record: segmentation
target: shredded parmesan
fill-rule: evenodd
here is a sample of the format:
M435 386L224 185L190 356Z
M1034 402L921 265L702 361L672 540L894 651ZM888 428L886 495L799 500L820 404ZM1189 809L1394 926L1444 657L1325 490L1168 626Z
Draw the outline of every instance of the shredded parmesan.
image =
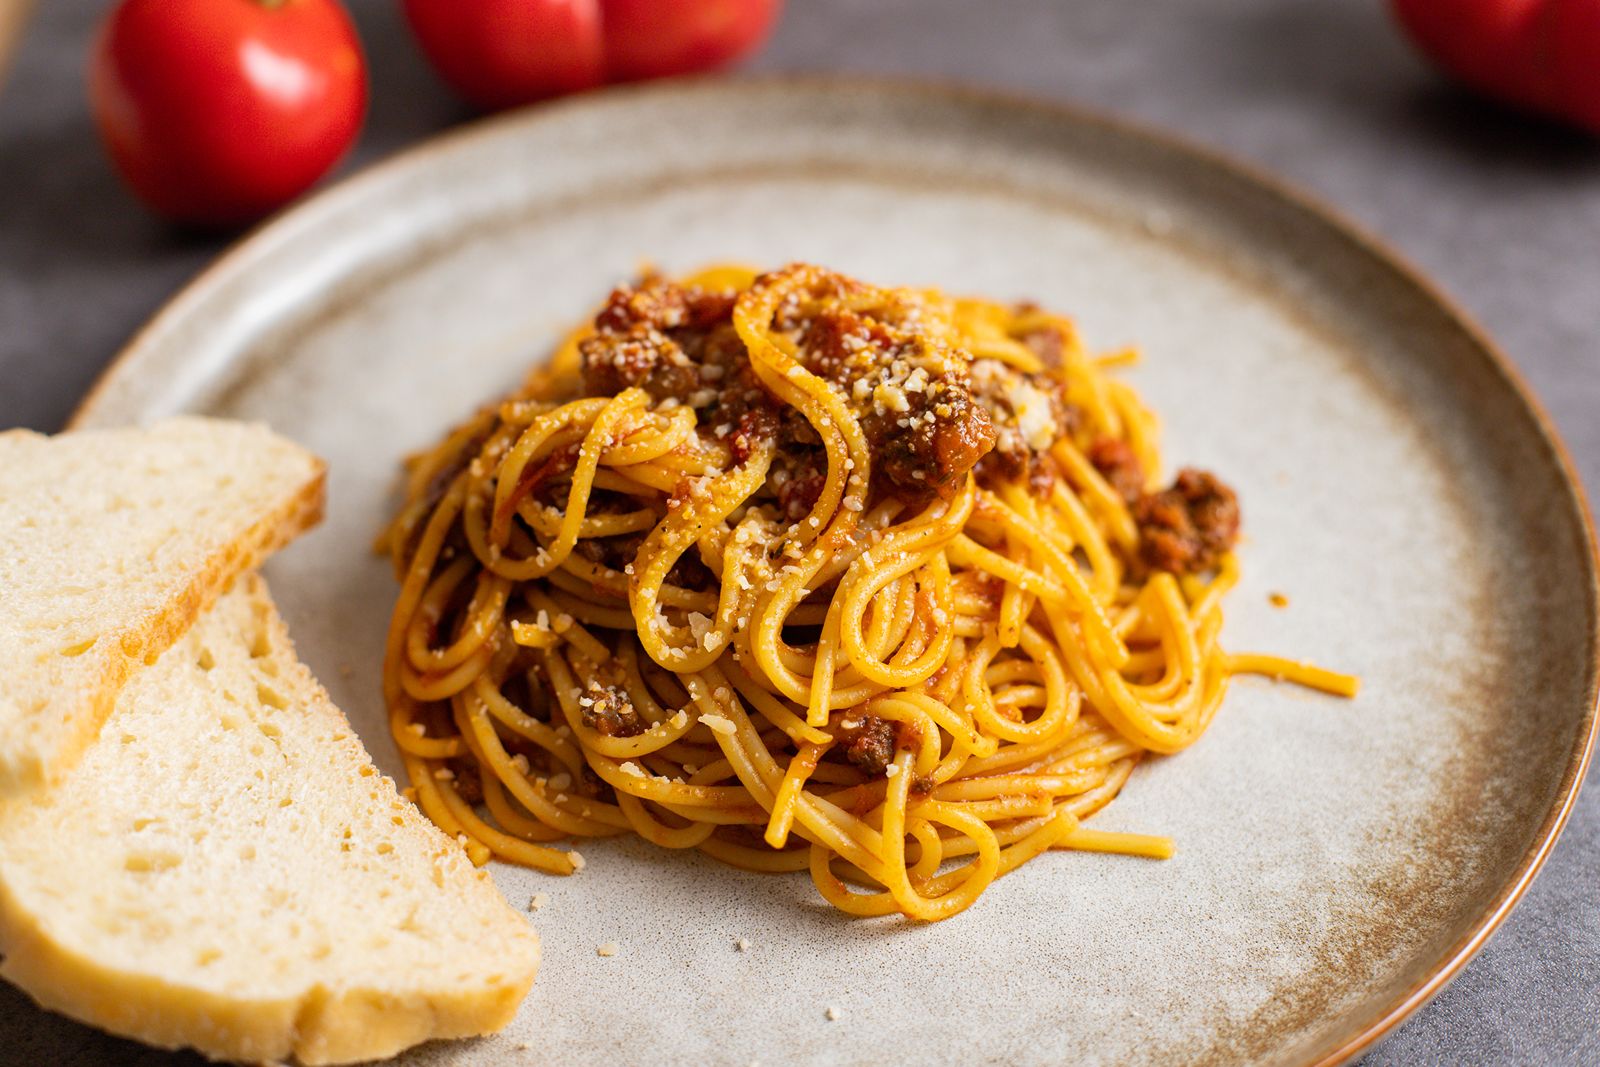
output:
M910 411L910 406L903 389L899 386L888 383L881 383L873 390L873 398L875 406L884 411L905 412Z
M736 733L736 725L730 720L720 715L714 714L701 714L699 722L717 733L726 736L731 736Z
M1047 396L1033 385L1020 380L1013 383L1009 389L1008 398L1016 414L1017 426L1029 446L1037 452L1049 448L1054 438L1055 423Z
M690 622L690 632L694 635L693 639L697 641L706 636L706 632L710 629L710 617L696 611L691 611L688 615L688 622Z

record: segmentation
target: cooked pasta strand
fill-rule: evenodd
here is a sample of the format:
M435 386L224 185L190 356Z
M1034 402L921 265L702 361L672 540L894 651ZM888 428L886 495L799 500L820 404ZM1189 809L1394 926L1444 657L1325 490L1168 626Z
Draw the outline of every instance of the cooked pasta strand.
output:
M578 865L551 841L634 833L666 849L695 849L745 870L809 872L821 897L847 913L941 920L971 905L994 879L1053 849L1168 858L1168 837L1097 830L1083 823L1118 795L1142 757L1182 751L1210 725L1233 674L1257 674L1354 697L1357 679L1292 659L1221 650L1221 598L1238 580L1236 499L1210 474L1186 469L1160 488L1156 422L1131 388L1108 374L1135 359L1132 349L1091 358L1068 320L1038 308L875 286L800 264L767 274L723 265L674 283L652 276L621 290L506 402L475 417L409 465L405 502L380 542L402 583L386 646L384 685L392 730L423 809L472 853L564 874Z

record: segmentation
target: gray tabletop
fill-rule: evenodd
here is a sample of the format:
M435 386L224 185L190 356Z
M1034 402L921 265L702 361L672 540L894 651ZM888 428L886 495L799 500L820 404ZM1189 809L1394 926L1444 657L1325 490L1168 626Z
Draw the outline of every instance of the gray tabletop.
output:
M1506 348L1551 410L1592 494L1600 486L1600 249L1600 142L1484 107L1446 87L1409 53L1374 0L793 0L760 69L897 73L994 85L1088 105L1158 125L1267 167L1321 196L1388 239L1464 304ZM115 181L93 135L80 80L87 43L103 3L49 0L35 16L0 94L0 424L56 429L98 371L139 324L223 246L218 240L176 234L145 216ZM1591 782L1550 860L1514 914L1452 984L1363 1061L1367 1064L1600 1064L1600 790ZM398 21L397 4L355 0L374 79L372 113L351 168L467 117L430 76ZM0 1058L8 1062L97 1062L114 1046L87 1032L48 1022L13 991L0 986ZM125 1046L127 1061L165 1062Z

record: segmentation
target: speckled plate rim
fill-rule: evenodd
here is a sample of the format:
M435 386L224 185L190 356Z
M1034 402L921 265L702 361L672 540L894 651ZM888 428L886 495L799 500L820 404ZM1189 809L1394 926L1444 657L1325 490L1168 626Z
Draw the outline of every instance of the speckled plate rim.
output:
M694 78L613 88L477 120L439 135L341 179L253 228L173 295L108 363L69 417L65 429L73 429L93 413L109 385L139 373L141 356L157 347L161 336L205 303L227 279L248 271L269 250L324 218L357 208L370 190L420 164L480 139L494 138L622 98L688 90L718 94L746 85L799 90L828 88L915 97L928 104L977 104L1032 114L1045 121L1092 127L1184 157L1243 183L1321 226L1330 238L1344 242L1437 307L1472 343L1472 352L1529 415L1544 449L1561 476L1565 518L1580 527L1587 567L1585 609L1591 655L1586 667L1586 707L1581 729L1564 767L1553 803L1513 875L1461 939L1447 949L1419 981L1368 1020L1344 1044L1307 1063L1307 1067L1334 1067L1363 1053L1443 989L1485 943L1520 900L1552 850L1574 806L1600 734L1600 543L1577 469L1552 420L1508 355L1455 300L1391 245L1322 200L1257 167L1177 135L1086 108L964 84L889 77L784 74L730 78Z

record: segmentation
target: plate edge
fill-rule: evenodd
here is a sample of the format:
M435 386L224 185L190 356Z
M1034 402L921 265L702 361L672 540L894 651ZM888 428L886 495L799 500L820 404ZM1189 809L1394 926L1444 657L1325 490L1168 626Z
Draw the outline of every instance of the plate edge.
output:
M1587 549L1586 611L1588 628L1587 713L1561 778L1555 801L1511 879L1472 928L1445 952L1440 964L1333 1050L1304 1062L1305 1067L1337 1067L1369 1049L1443 989L1479 951L1520 900L1550 854L1575 805L1600 734L1600 544L1583 484L1553 421L1511 358L1461 305L1398 249L1330 203L1257 165L1163 129L1089 107L956 81L889 76L779 73L758 75L692 77L615 87L473 120L428 138L343 177L252 227L170 297L106 364L72 412L62 429L73 430L92 414L103 391L124 366L223 277L309 219L359 197L365 188L457 145L552 118L626 99L687 93L722 93L729 86L785 91L861 91L1032 112L1044 118L1091 126L1195 160L1264 191L1292 210L1312 218L1438 306L1527 412L1561 476L1569 512Z

